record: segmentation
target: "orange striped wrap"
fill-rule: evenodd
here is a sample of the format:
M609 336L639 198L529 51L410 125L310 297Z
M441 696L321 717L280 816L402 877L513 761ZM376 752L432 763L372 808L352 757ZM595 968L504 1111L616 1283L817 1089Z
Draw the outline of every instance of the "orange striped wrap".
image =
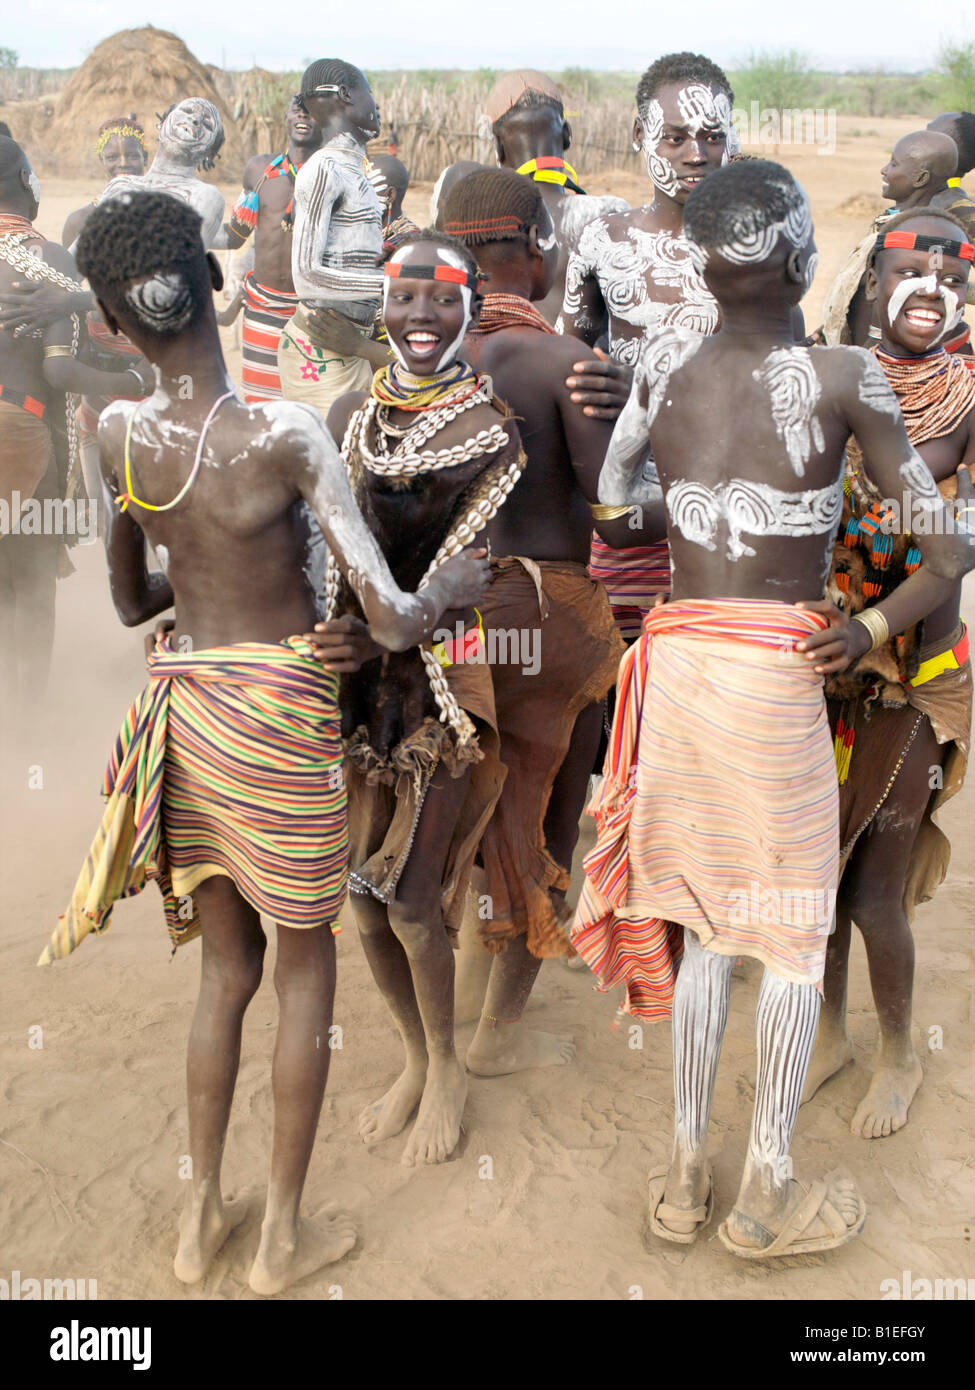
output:
M670 1015L684 926L694 929L703 945L724 955L751 955L786 980L821 985L827 940L832 924L839 867L837 779L821 679L794 645L826 624L821 614L765 600L685 600L655 608L621 663L616 712L602 782L588 809L597 821L597 844L584 861L585 880L572 932L572 942L605 989L626 982L626 1011L651 1020Z

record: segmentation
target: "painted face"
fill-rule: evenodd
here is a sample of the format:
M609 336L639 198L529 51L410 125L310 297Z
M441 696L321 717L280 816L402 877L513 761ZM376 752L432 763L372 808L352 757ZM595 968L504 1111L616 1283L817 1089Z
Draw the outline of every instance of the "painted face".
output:
M969 262L931 250L886 249L878 254L875 265L878 318L886 341L912 355L921 354L936 346L957 323L963 309L970 268ZM945 224L936 224L933 218L925 226L926 234L937 235L947 232ZM909 224L903 229L921 231L921 222Z
M213 148L222 132L222 123L216 107L204 98L188 98L177 104L161 124L159 131L160 147L168 147L182 159L192 158L197 163L203 160Z
M316 148L321 142L321 130L314 118L293 99L285 119L288 145L298 145Z
M145 172L147 157L138 139L132 136L120 137L114 134L106 143L101 157L107 176L111 179L122 175L141 176Z
M902 141L895 146L888 162L881 171L882 187L881 196L898 204L909 198L916 190L915 179L919 170L918 160L909 154L907 145Z
M682 204L704 176L726 161L728 136L731 128L731 106L727 95L700 83L665 83L649 101L634 124L634 141L641 147L651 180L660 192Z
M423 278L410 278L405 272L397 278L385 277L383 291L383 317L390 343L401 365L413 375L428 376L442 370L452 362L458 351L471 321L472 293L468 286ZM403 247L390 258L394 264L432 266L447 265L460 270L466 269L462 258L450 249L418 241Z

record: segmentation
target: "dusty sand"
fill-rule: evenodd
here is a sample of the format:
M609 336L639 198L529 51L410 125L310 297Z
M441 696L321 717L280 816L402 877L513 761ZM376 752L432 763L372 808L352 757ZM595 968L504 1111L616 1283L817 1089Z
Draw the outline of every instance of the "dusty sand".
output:
M926 1076L906 1129L886 1140L867 1142L849 1135L849 1119L866 1086L876 1030L861 945L854 945L850 1009L856 1059L801 1112L793 1153L799 1177L843 1166L861 1185L871 1212L863 1236L841 1252L768 1268L737 1263L713 1237L685 1250L645 1235L646 1171L668 1157L672 1117L668 1026L645 1027L642 1050L630 1047L628 1028L612 1029L617 997L595 994L589 975L546 964L532 999L531 1021L575 1036L579 1054L573 1066L493 1080L471 1079L465 1134L452 1163L417 1171L400 1167L401 1137L367 1152L356 1135L356 1116L399 1072L399 1047L350 922L338 941L337 1023L342 1026L306 1194L309 1212L334 1199L356 1214L361 1238L350 1256L289 1292L295 1299L344 1298L625 1299L636 1295L673 1299L874 1299L884 1278L972 1276L973 1121L971 905L975 860L966 835L975 811L975 784L948 807L943 821L956 844L949 881L917 920L916 1032ZM0 833L0 1276L95 1278L100 1298L252 1298L245 1279L257 1244L260 1190L266 1174L271 1114L269 1072L274 1037L273 928L266 978L245 1020L242 1062L225 1158L225 1190L251 1200L251 1210L200 1287L187 1291L170 1273L182 1192L177 1167L186 1147L184 1051L199 973L197 945L171 963L156 890L120 907L106 937L89 939L73 958L41 973L33 964L68 896L100 813L99 782L121 716L143 681L142 634L121 628L111 607L101 550L75 549L76 574L60 585L52 692L43 735L20 732L4 757ZM808 308L811 325L826 287L878 200L876 174L891 144L912 122L877 120L857 139L844 132L834 158L781 151L811 193L822 260ZM733 996L712 1121L717 1209L723 1217L734 1196L753 1101L755 970L747 966ZM50 235L94 189L47 180L39 224ZM641 198L643 185L600 178L591 187ZM411 191L407 208L423 222L428 188ZM844 214L843 205L860 194L859 216Z

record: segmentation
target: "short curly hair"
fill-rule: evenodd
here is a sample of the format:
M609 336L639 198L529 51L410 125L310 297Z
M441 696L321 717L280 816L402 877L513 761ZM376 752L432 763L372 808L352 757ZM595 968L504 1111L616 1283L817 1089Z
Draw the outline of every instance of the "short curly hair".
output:
M955 175L961 179L975 167L975 114L968 112L960 112L952 123L951 136L958 148L958 164Z
M87 278L95 294L124 325L132 322L164 339L196 324L211 301L212 284L201 234L202 219L189 205L165 193L147 190L126 193L98 204L88 218L76 244L76 263L81 274ZM167 297L148 314L141 312L130 290L134 283L165 276L179 292Z
M917 206L902 211L884 221L878 231L879 236L911 222L933 218L946 224L952 230L944 232L946 241L969 242L966 226L950 211L929 206ZM882 254L884 249L875 247L870 252L867 262L868 267L874 267L878 256Z
M686 51L662 56L647 68L640 80L636 92L636 104L638 112L643 115L649 102L664 85L677 82L681 83L696 82L727 95L730 103L735 103L733 90L723 70L705 56Z
M684 207L683 226L687 238L708 250L735 242L745 229L753 236L787 220L801 209L806 195L790 172L779 164L768 160L756 159L730 163L708 175L692 192Z

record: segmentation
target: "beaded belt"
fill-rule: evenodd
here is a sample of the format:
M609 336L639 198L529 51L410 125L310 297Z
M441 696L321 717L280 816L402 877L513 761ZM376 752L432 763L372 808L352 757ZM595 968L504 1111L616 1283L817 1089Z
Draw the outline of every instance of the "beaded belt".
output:
M961 636L955 645L921 662L917 672L913 678L903 682L907 688L916 688L930 681L946 671L958 669L969 659L969 640L967 627L963 624Z
M34 415L39 419L43 419L46 412L46 408L43 402L29 395L11 388L0 385L0 399L7 403L21 407L28 412Z

